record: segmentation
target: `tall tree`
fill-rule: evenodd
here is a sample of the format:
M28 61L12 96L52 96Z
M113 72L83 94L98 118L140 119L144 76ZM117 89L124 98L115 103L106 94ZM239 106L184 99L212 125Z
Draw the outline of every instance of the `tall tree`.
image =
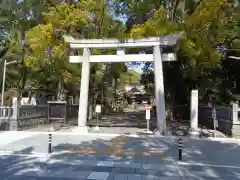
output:
M45 0L40 1L36 0L28 1L30 0L16 1L10 1L2 0L0 3L0 25L1 23L0 31L1 29L0 36L0 63L2 64L4 60L17 60L19 65L13 65L18 68L14 68L12 72L9 66L10 72L10 79L7 81L10 82L10 88L12 83L15 87L19 87L20 89L24 88L28 74L31 74L27 68L23 64L23 60L24 54L27 48L25 45L25 34L28 29L32 27L41 22L42 18L42 12L48 4ZM14 79L18 79L17 81Z
M148 1L150 2L141 1L115 0L117 9L117 13L122 13L127 19L127 25L129 25L130 37L161 36L180 32L181 31L185 32L181 39L177 50L178 58L177 62L168 64L164 64L164 71L166 88L167 88L166 95L173 94L168 97L172 97L180 103L187 103L191 89L199 88L201 97L207 94L209 90L219 89L219 84L223 85L225 81L220 78L225 76L219 74L224 74L220 60L221 54L215 49L219 44L226 43L226 40L232 42L233 38L238 34L236 19L233 12L237 13L239 18L239 12L234 5L233 1L220 0L214 1L208 1L204 0L200 1L189 0L181 1L176 0L170 1ZM143 77L149 77L149 67L153 67L151 63L146 63ZM228 87L232 90L233 84L230 83ZM225 101L230 97L224 97L221 101ZM226 94L223 90L220 94ZM183 96L177 96L180 92ZM232 29L228 27L232 25Z
M77 80L80 76L80 69L74 65L70 65L67 60L69 53L81 53L81 51L72 51L68 48L68 44L65 43L62 38L63 35L71 35L76 38L104 38L117 37L121 32L123 28L123 24L120 21L113 19L106 0L97 1L93 0L91 1L83 1L80 3L61 3L53 7L50 7L48 11L44 15L44 19L43 23L36 26L27 32L27 42L30 48L25 57L25 63L27 67L39 67L38 70L47 67L50 71L50 72L55 74L56 80L60 88L58 89L65 89L67 85L74 81L73 79ZM91 65L90 97L90 104L96 103L96 99L101 95L95 92L100 92L103 81L109 82L109 86L112 86L111 90L114 98L115 94L116 80L120 75L121 72L125 70L125 65L121 63L115 64L110 64L96 63ZM114 53L113 50L96 50L92 50L92 54L110 53L110 54Z
M76 28L83 28L88 23L90 15L88 10L92 7L92 2L90 1L87 3L80 3L75 6L67 4L62 4L52 7L45 13L43 13L44 17L44 24L40 24L36 26L27 32L27 42L30 48L25 57L25 65L28 67L38 67L40 68L48 66L51 73L55 75L55 80L58 91L57 95L58 99L63 99L64 83L71 82L72 73L79 71L73 66L69 65L67 60L68 56L67 52L69 52L67 44L63 41L62 35L66 34L70 34L74 33Z

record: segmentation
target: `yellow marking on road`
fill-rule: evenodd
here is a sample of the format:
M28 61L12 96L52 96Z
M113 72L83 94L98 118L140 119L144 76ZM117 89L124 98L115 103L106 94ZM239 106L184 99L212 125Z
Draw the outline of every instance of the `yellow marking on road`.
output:
M124 147L126 139L125 136L119 136L117 137L112 139L111 142L107 148L106 149L88 148L73 148L65 150L63 151L66 152L78 153L87 154L106 155L125 156L152 156L163 157L164 159L168 159L168 157L163 153L165 152L158 152L148 151L138 152L125 149Z
M94 154L107 155L130 156L149 156L168 157L166 156L165 156L164 152L139 152L124 150L118 149L120 150L110 150L102 151L94 149L87 149L89 150L77 148L76 149L72 149L64 150L64 152L80 153L85 154Z

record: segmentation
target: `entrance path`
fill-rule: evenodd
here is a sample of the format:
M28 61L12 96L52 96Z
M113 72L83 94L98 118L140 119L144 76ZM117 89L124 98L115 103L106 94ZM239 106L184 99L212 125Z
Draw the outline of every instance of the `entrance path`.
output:
M126 127L131 128L129 127L142 128L146 128L147 124L146 125L145 105L143 104L136 104L136 108L134 109L130 108L132 107L127 107L123 109L123 112L113 112L100 115L99 120L99 124L97 124L101 127ZM154 117L153 113L151 113L152 117L151 116L150 127L152 130L156 128L156 117ZM94 118L90 120L89 119L87 125L91 127L94 126L96 126L97 121L96 118ZM69 119L68 122L69 125L77 125L77 118L75 119Z
M52 139L53 153L47 156L48 140L48 133L29 134L33 132L28 132L29 136L23 139L8 143L0 144L0 171L1 179L6 180L108 180L204 180L236 180L240 179L240 162L239 149L240 141L228 139L214 140L203 140L183 138L183 143L184 147L183 154L183 161L179 162L177 160L178 151L177 146L177 139L173 137L134 136L120 135L109 135L93 134L85 135L75 134L53 133Z

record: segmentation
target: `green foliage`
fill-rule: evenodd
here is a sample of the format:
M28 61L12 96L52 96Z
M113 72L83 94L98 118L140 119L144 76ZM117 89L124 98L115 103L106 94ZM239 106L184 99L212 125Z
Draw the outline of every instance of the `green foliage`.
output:
M130 69L126 72L121 74L120 79L119 86L118 84L118 89L123 89L125 85L125 84L134 83L140 84L141 77L140 73L139 73L132 69Z
M30 48L28 52L25 57L25 65L28 67L33 67L40 66L38 67L47 66L52 66L54 69L53 74L54 72L66 83L71 82L72 78L72 73L74 73L74 68L66 68L66 66L69 66L67 61L68 57L66 53L68 49L67 45L62 38L61 35L72 32L76 28L80 28L84 27L87 23L89 19L90 14L89 9L92 5L91 1L79 3L78 2L77 6L66 4L65 3L49 8L48 11L43 13L44 20L44 24L40 24L29 30L26 34L27 42ZM58 68L54 68L56 65ZM73 71L70 70L73 69Z
M187 89L186 93L195 88L200 89L200 96L204 96L209 90L218 88L221 91L219 95L220 99L222 94L232 94L233 88L230 82L228 87L229 89L228 93L221 88L226 84L226 80L221 80L222 76L217 75L217 72L223 71L222 64L220 63L221 55L216 49L219 44L223 44L227 42L233 42L233 40L239 38L239 13L238 8L233 8L231 1L224 0L210 1L204 0L199 3L199 5L187 2L184 7L182 7L183 3L179 1L173 1L168 3L175 3L176 6L165 7L167 5L160 1L158 5L154 4L157 9L144 23L140 24L136 23L131 30L130 35L132 37L162 36L169 34L174 34L183 31L184 33L179 42L178 47L178 64L172 64L165 65L165 74L167 93L165 94L171 93L176 94L179 87L182 87L182 93L186 87ZM149 85L154 81L149 79L148 71L153 72L147 68L146 69L143 75L143 81ZM139 12L139 9L137 10L129 5L127 7L132 10L123 10L122 12L127 14L131 11L136 13L136 17ZM146 7L142 14L151 12L145 2ZM179 76L179 70L182 75L182 81L173 77ZM223 101L227 101L229 96L222 98ZM149 67L149 63L146 63L146 68ZM123 0L123 4L129 2ZM226 76L226 73L222 72L223 76ZM183 82L180 86L179 82ZM182 11L184 9L187 11Z
M90 10L92 6L92 2L91 0L89 1L83 1L75 6L76 5L70 5L65 3L61 4L58 5L54 7L50 7L47 13L43 13L45 22L47 23L51 23L54 28L57 29L65 30L69 30L72 28L81 27L87 24L88 20L88 19L90 16Z
M7 79L7 88L14 87L22 88L26 87L33 88L49 88L56 89L58 82L62 83L64 88L71 89L78 89L81 69L78 65L68 64L68 55L83 52L70 50L68 45L62 39L62 35L71 35L77 38L113 38L161 36L184 32L176 49L178 58L176 62L164 63L164 79L167 96L180 103L186 103L191 89L199 89L202 98L211 90L219 97L220 101L228 102L233 95L240 92L240 82L239 63L227 58L221 62L222 55L216 50L216 46L221 45L234 49L240 49L240 6L234 6L233 1L223 0L212 1L208 0L197 1L189 0L173 0L169 1L159 0L140 1L136 0L84 0L76 2L71 0L62 3L58 0L29 0L17 1L1 0L0 5L0 65L4 59L11 60L18 60L18 64L8 68ZM94 100L97 93L101 91L103 82L107 82L105 90L111 87L112 95L117 88L122 88L125 82L130 80L129 72L124 63L96 63L91 65L90 92ZM152 64L147 62L141 78L135 71L130 72L132 82L141 80L152 94L154 90ZM104 50L95 49L91 54L114 54L113 50ZM228 55L240 56L239 52L228 52ZM126 23L121 22L122 17L127 19ZM116 83L118 78L120 82ZM178 96L179 92L182 96Z
M160 9L155 12L152 18L148 20L142 25L135 25L132 30L130 34L131 37L138 37L138 38L146 36L162 36L170 34L177 33L179 30L178 25L174 22L169 21L168 18L168 13L162 6Z

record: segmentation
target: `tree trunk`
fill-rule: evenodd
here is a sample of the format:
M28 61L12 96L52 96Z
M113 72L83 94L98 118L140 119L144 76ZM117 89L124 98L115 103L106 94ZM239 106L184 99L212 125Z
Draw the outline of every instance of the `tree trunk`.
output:
M116 111L116 78L112 78L112 105L113 111Z
M111 87L112 82L111 69L111 63L107 63L106 66L104 74L104 79L103 77L104 83L104 93L105 97L108 97L103 99L106 99L106 102L104 102L105 106L104 108L106 113L108 113L112 111L111 107L112 101L112 85Z

